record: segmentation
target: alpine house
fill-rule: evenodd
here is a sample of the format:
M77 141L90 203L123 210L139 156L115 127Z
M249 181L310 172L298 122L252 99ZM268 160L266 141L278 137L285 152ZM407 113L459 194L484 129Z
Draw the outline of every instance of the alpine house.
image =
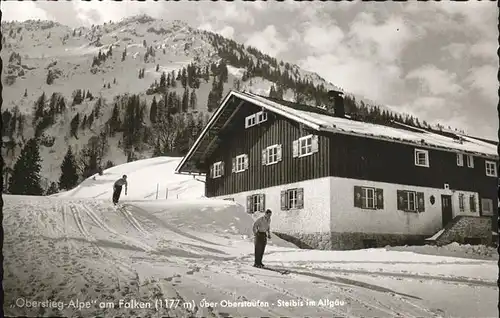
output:
M247 213L263 213L267 208L273 211L272 232L305 248L332 249L352 249L378 246L422 243L429 239L439 242L491 243L493 232L497 233L497 178L498 156L495 142L450 132L436 132L395 123L391 126L378 125L352 120L345 113L342 92L329 91L334 107L334 115L321 108L302 105L245 92L230 91L175 171L181 174L206 175L205 190L206 197L233 200L245 207Z

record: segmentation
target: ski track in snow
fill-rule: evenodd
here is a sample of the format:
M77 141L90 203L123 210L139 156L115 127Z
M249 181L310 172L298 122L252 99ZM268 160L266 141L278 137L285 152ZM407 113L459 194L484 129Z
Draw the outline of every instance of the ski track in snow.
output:
M363 300L363 295L355 293L353 289L349 289L350 293L355 295L355 297L343 297L350 306L356 305L366 308L371 311L376 310L383 316L389 316L393 317L402 314L391 309L391 307L381 303L374 297L370 297L369 300ZM247 274L238 276L248 282L274 290L280 294L288 296L292 299L299 299L305 302L308 300L314 302L313 298L301 296L298 294L288 290L281 285L270 284L263 280L254 278L249 279L249 277L255 276L251 274ZM331 316L341 316L346 313L340 311L326 308ZM342 291L334 284L329 284L329 291L335 288L339 295ZM294 272L288 275L292 278L302 275ZM415 317L406 311L405 311L404 316L407 317ZM223 269L222 272L232 275L235 274ZM349 313L349 317L362 317L353 315L353 313ZM281 274L277 274L278 279Z
M143 229L139 222L138 221L133 215L130 211L131 210L126 209L126 206L121 206L116 209L130 222L130 223L137 231L146 236L148 236L149 233Z
M264 262L271 267L284 267L292 272L287 275L251 267L253 248L249 248L245 256L225 258L223 266L215 255L226 253L225 246L193 236L159 218L161 213L156 215L138 204L127 204L121 209L115 209L111 204L96 200L76 199L60 199L8 197L4 206L6 235L4 254L6 304L13 302L14 295L20 295L33 300L76 300L85 301L94 299L115 303L120 299L153 302L157 299L179 299L177 308L149 309L134 309L122 308L102 309L94 308L80 310L67 308L62 312L55 310L5 307L7 315L36 316L53 315L76 316L130 316L153 317L159 316L186 317L270 316L377 317L440 317L449 316L443 308L428 308L424 300L397 290L348 278L355 275L390 278L396 280L409 279L424 286L426 281L475 288L490 289L493 283L455 277L434 277L410 273L372 272L334 267L324 268L323 262L293 262ZM198 305L202 299L215 302L225 300L238 301L257 300L271 302L270 307L225 308L221 307L205 308ZM332 300L338 299L345 302L345 306L329 307L325 306L277 307L277 300L316 301L326 298ZM168 249L168 254L152 244L160 241ZM456 262L457 268L474 262ZM181 304L194 302L195 306L185 307ZM326 265L338 266L341 260ZM266 255L280 252L271 250Z

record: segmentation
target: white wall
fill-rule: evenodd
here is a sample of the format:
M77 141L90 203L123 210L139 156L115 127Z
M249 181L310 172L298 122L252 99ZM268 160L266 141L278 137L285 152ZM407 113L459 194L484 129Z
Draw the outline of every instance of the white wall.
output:
M272 230L287 233L295 233L299 232L304 234L336 232L358 232L378 234L404 234L427 235L432 236L442 228L441 194L452 195L453 218L458 214L479 216L480 212L471 213L468 199L470 194L474 194L478 200L478 193L412 186L334 177L328 177L318 179L234 194L216 197L214 199L222 199L231 198L246 209L247 196L255 194L265 193L265 208L273 211L271 226ZM372 210L354 207L354 186L362 186L379 188L383 189L384 199L384 209ZM405 190L423 192L425 201L425 212L418 213L397 211L397 190ZM281 191L293 188L304 188L304 209L281 211ZM459 213L458 205L458 193L465 193L465 212ZM435 198L435 203L431 205L430 198L432 194ZM256 217L261 216L261 213L255 213ZM477 208L479 212L479 202L477 200Z
M329 197L331 181L329 177L318 179L262 189L254 191L243 192L231 195L216 197L216 199L233 198L235 202L244 206L246 211L246 201L248 195L265 193L265 208L272 210L271 230L287 233L295 233L299 232L305 234L322 232L330 233L330 202ZM304 188L304 208L299 210L293 210L281 211L281 191L294 188Z
M331 195L332 213L331 224L332 232L360 232L371 233L433 235L442 228L441 194L452 195L453 206L454 210L458 209L458 193L450 190L411 186L369 181L332 177L331 182L332 197ZM362 186L379 188L383 189L384 201L384 209L376 210L363 209L354 207L354 186ZM425 212L418 213L398 211L397 206L397 190L410 190L424 193L425 207ZM430 198L432 194L435 198L435 203L431 205ZM466 210L468 207L468 202L466 202Z
M456 215L476 216L480 216L480 200L479 195L478 193L463 191L453 191L452 198L453 217L458 216ZM471 212L469 199L470 195L474 195L475 196L476 204L476 212ZM460 211L459 206L459 194L464 194L464 208L465 208L463 212Z

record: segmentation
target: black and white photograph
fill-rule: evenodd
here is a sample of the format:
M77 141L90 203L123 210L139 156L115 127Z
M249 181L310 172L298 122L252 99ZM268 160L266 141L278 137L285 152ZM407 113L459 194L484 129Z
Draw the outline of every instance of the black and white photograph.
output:
M1 74L3 241L3 316L10 317L395 317L486 318L499 316L499 255L498 250L499 166L498 4L494 1L373 2L349 1L184 1L1 1Z

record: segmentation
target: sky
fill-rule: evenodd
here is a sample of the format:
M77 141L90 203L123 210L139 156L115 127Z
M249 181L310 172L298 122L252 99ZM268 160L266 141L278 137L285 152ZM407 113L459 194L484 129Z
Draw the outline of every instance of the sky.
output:
M194 27L212 31L241 43L255 47L270 55L316 73L345 90L391 108L395 111L412 114L424 120L462 129L469 134L498 140L498 80L498 57L496 53L498 45L498 9L495 1L447 2L377 3L355 2L277 2L273 1L237 2L188 1L170 2L127 2L91 1L39 2L0 2L4 20L50 19L69 26L88 26L143 13L166 20L182 20Z

